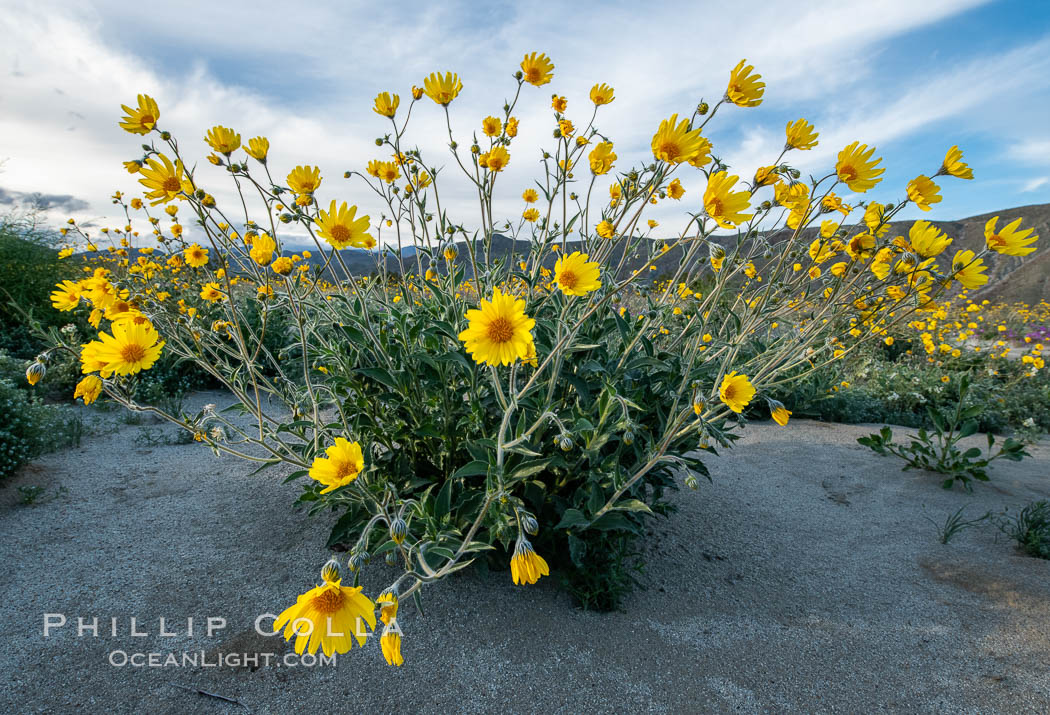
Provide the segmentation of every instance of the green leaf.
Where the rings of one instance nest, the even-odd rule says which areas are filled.
[[[570,508],[565,511],[560,522],[555,527],[555,529],[567,529],[590,526],[590,522],[579,509]]]
[[[451,496],[453,481],[450,477],[445,483],[439,492],[435,501],[434,516],[440,520],[449,513],[451,508]]]
[[[487,475],[489,467],[488,463],[483,461],[475,460],[461,467],[452,475],[451,479],[455,479],[470,476]]]
[[[639,499],[628,499],[617,502],[612,508],[613,509],[644,512],[653,515],[654,513],[650,507]]]

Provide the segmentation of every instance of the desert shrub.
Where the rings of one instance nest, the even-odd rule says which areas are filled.
[[[8,379],[0,377],[0,480],[8,478],[24,465],[48,451],[78,444],[82,433],[82,424],[78,415],[64,407],[43,404],[40,398],[18,387]]]
[[[948,243],[918,224],[912,243],[885,236],[889,220],[907,204],[937,201],[938,187],[924,175],[910,182],[899,203],[846,206],[835,190],[864,193],[882,180],[874,150],[855,142],[841,151],[833,172],[804,182],[785,156],[817,145],[817,133],[804,119],[787,126],[785,150],[743,182],[715,157],[704,130],[717,113],[760,104],[764,84],[742,61],[717,99],[654,125],[652,161],[614,173],[615,148],[595,123],[599,109],[615,99],[611,87],[595,84],[586,115],[570,121],[565,97],[554,96],[553,132],[534,187],[521,193],[524,211],[509,220],[495,219],[506,165],[528,155],[518,150],[516,109],[554,70],[545,56],[526,56],[511,99],[460,142],[449,107],[463,86],[457,76],[433,74],[404,103],[445,120],[449,154],[423,153],[408,135],[409,113],[396,95],[379,94],[374,109],[387,124],[374,161],[344,174],[383,206],[377,220],[345,202],[320,202],[319,189],[335,183],[314,166],[274,172],[264,137],[250,138],[241,157],[241,134],[217,125],[206,136],[213,153],[198,168],[171,135],[158,129],[160,106],[143,94],[120,125],[149,142],[141,159],[126,164],[146,189],[145,200],[113,195],[129,218],[145,216],[155,225],[157,244],[128,254],[128,228],[112,228],[91,276],[60,287],[52,304],[106,321],[98,338],[81,347],[56,333],[50,350],[78,354],[87,375],[79,389],[90,396],[102,392],[133,411],[151,410],[185,429],[204,445],[268,467],[285,464],[304,485],[298,503],[335,521],[328,546],[349,556],[324,564],[322,582],[281,615],[278,626],[323,608],[344,629],[360,618],[374,625],[376,606],[358,585],[380,595],[384,656],[401,663],[397,603],[484,557],[509,565],[512,581],[525,586],[550,573],[545,553],[583,605],[612,608],[637,575],[648,519],[668,512],[667,491],[707,475],[701,454],[730,446],[747,414],[770,414],[783,426],[791,415],[771,391],[834,365],[902,322],[938,309],[937,301],[955,282],[972,287],[987,282],[982,254],[964,251],[938,258]],[[136,398],[134,382],[164,354],[192,362],[230,390],[245,421],[208,408],[189,417]],[[686,197],[686,219],[664,241],[652,238],[658,222],[644,217],[649,206]],[[452,215],[442,200],[457,180],[478,202],[474,220]],[[929,173],[971,178],[955,147]],[[381,589],[368,566],[378,556],[402,571]],[[667,281],[652,283],[658,258],[673,250],[682,257]],[[231,181],[241,197],[227,207],[207,190],[218,179]],[[310,645],[344,652],[351,644],[324,633]],[[1021,236],[994,242],[997,251],[1013,251]],[[285,256],[297,239],[317,248]]]

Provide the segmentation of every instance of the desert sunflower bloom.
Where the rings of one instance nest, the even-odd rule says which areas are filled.
[[[492,149],[481,156],[484,167],[493,172],[499,172],[506,168],[510,158],[509,152],[502,146],[497,146]]]
[[[440,105],[446,106],[452,102],[463,88],[463,84],[455,73],[449,72],[443,76],[435,72],[424,79],[424,90],[427,96]]]
[[[366,215],[360,218],[356,216],[357,206],[349,206],[345,201],[338,208],[334,199],[330,205],[329,211],[319,210],[317,220],[319,235],[336,249],[343,249],[349,246],[360,248],[369,248],[375,244],[375,240],[368,232],[370,224],[370,217]]]
[[[524,76],[524,80],[534,86],[541,86],[550,82],[553,76],[554,65],[546,55],[547,54],[534,52],[525,56],[520,66]]]
[[[599,106],[611,103],[615,98],[613,88],[604,83],[596,84],[591,88],[589,95],[592,102],[597,106]]]
[[[269,142],[267,138],[259,136],[249,139],[248,144],[245,150],[247,154],[261,163],[266,163],[269,147]]]
[[[815,147],[818,143],[817,139],[819,135],[815,130],[813,125],[809,123],[806,119],[801,118],[793,122],[789,122],[786,126],[786,138],[785,149],[809,150]]]
[[[667,187],[667,194],[671,199],[680,200],[686,192],[679,179],[675,178]]]
[[[68,280],[65,280],[55,285],[58,290],[52,292],[50,297],[54,308],[60,311],[66,312],[75,309],[79,304],[81,299],[82,289],[79,284]]]
[[[596,233],[601,237],[609,239],[613,238],[615,235],[615,229],[612,223],[607,220],[602,220],[596,227]]]
[[[528,222],[532,223],[538,220],[540,216],[539,210],[535,208],[530,208],[523,211],[522,218]]]
[[[734,175],[729,175],[723,170],[711,175],[704,196],[704,206],[708,215],[718,223],[722,228],[731,229],[737,225],[751,219],[755,215],[742,213],[749,208],[749,202],[750,194],[746,191],[731,191],[739,178]]]
[[[262,267],[268,266],[273,260],[274,253],[276,249],[276,242],[272,237],[265,233],[256,237],[248,254],[254,262]]]
[[[560,257],[554,266],[554,278],[563,294],[573,296],[582,296],[601,287],[599,263],[588,261],[589,255],[576,251],[568,255]]]
[[[741,107],[754,107],[761,104],[765,84],[759,81],[762,76],[753,72],[754,67],[746,64],[746,59],[740,61],[736,67],[731,71],[730,78],[725,96],[728,100]]]
[[[507,365],[526,357],[533,339],[531,331],[536,322],[524,313],[525,301],[510,294],[503,294],[499,288],[495,288],[492,300],[481,299],[479,308],[467,311],[468,328],[459,333],[458,338],[465,343],[465,349],[478,364]]]
[[[305,651],[316,653],[319,648],[328,656],[346,653],[351,649],[355,638],[359,647],[364,647],[367,635],[360,626],[363,620],[373,631],[376,624],[374,603],[362,593],[362,587],[343,587],[339,578],[325,579],[323,584],[299,596],[296,603],[282,612],[274,623],[274,631],[280,630],[283,626],[283,637],[289,641],[295,636],[295,650],[299,655]]]
[[[907,193],[908,197],[920,210],[929,211],[932,204],[940,202],[942,198],[939,193],[939,187],[930,179],[924,175],[920,175],[908,183],[907,188]]]
[[[979,288],[988,282],[988,276],[983,273],[987,268],[982,259],[976,257],[974,252],[970,250],[957,251],[952,261],[953,278],[966,288],[971,289]]]
[[[205,138],[206,142],[216,151],[228,157],[230,154],[241,146],[241,139],[240,134],[229,128],[217,125],[208,131]]]
[[[127,115],[120,121],[119,126],[130,133],[145,135],[154,129],[160,114],[158,104],[149,95],[139,94],[137,98],[137,107],[133,108],[122,104],[122,108]]]
[[[516,585],[535,584],[543,576],[549,575],[549,568],[545,560],[535,552],[529,541],[522,539],[517,542],[515,552],[510,563],[512,579]]]
[[[689,121],[685,119],[678,123],[678,115],[674,114],[669,118],[662,121],[657,132],[653,137],[651,145],[655,158],[673,164],[688,162],[703,151],[705,141],[701,134],[700,129],[692,129]]]
[[[910,227],[908,244],[915,253],[923,258],[929,258],[939,255],[952,243],[953,239],[944,234],[935,226],[924,220],[918,220]]]
[[[93,341],[86,346],[82,355],[86,372],[95,372],[86,369],[89,363],[97,367],[102,377],[107,378],[114,374],[121,375],[131,375],[150,368],[160,356],[164,344],[156,330],[149,322],[139,323],[130,320],[113,323],[111,329],[113,334],[99,333],[99,341]]]
[[[193,267],[200,267],[206,265],[209,261],[209,254],[208,249],[202,247],[196,243],[185,249],[184,254],[186,264]]]
[[[947,152],[941,168],[937,174],[948,175],[964,179],[973,179],[973,171],[967,164],[962,161],[963,152],[956,146],[951,147]]]
[[[389,665],[402,666],[404,661],[400,651],[401,641],[401,635],[396,625],[396,620],[398,608],[398,599],[396,595],[388,591],[382,594],[375,603],[380,604],[380,620],[384,623],[384,627],[380,642],[383,655]],[[391,624],[395,624],[393,628]]]
[[[221,290],[219,284],[215,282],[207,282],[201,289],[199,294],[202,299],[209,302],[219,302],[225,299],[225,295]]]
[[[741,413],[755,395],[756,391],[747,376],[739,374],[735,371],[725,374],[719,390],[720,400],[736,413]]]
[[[502,123],[500,119],[491,115],[482,120],[482,130],[485,135],[491,137],[498,136],[502,131]]]
[[[839,180],[846,184],[852,191],[862,193],[872,188],[881,181],[880,177],[886,169],[876,167],[881,162],[881,158],[871,160],[875,147],[868,148],[867,145],[854,142],[839,152],[836,167],[836,172]]]
[[[97,375],[88,375],[78,382],[75,388],[74,399],[83,398],[84,404],[89,405],[97,399],[101,393],[103,386],[102,380]]]
[[[394,117],[399,106],[400,99],[396,93],[392,95],[387,92],[382,92],[377,95],[374,101],[373,111],[382,116],[390,118]]]
[[[322,180],[319,167],[297,166],[287,175],[287,180],[289,188],[298,195],[312,195],[319,187]]]
[[[364,467],[363,453],[359,442],[349,442],[346,438],[338,437],[332,446],[328,447],[325,453],[328,457],[319,457],[315,458],[309,471],[309,476],[325,486],[321,493],[325,494],[350,483],[356,479]]]
[[[775,400],[770,400],[769,404],[771,411],[771,416],[776,423],[781,426],[786,426],[792,413],[791,411],[787,410],[784,404]]]
[[[997,216],[989,220],[985,225],[984,231],[986,240],[986,244],[989,249],[1005,255],[1020,256],[1028,255],[1036,250],[1036,246],[1030,245],[1037,241],[1038,235],[1029,237],[1034,228],[1019,230],[1022,219],[1018,218],[1004,227],[1001,231],[997,231],[996,227],[999,217]]]
[[[595,175],[602,175],[610,171],[617,157],[613,151],[613,144],[610,142],[601,142],[589,153],[588,157],[591,170]]]
[[[180,159],[174,165],[164,154],[157,154],[157,158],[146,159],[147,165],[140,170],[141,177],[138,182],[151,191],[145,194],[154,206],[177,198],[183,200],[194,191],[192,182],[184,176],[184,167]]]
[[[538,199],[538,192],[534,189],[529,189],[523,190],[522,196],[523,200],[527,203],[535,203]]]

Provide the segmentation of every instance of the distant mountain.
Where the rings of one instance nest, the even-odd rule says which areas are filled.
[[[1050,298],[1050,204],[1039,204],[1001,210],[954,221],[931,221],[954,240],[948,250],[949,255],[960,249],[981,251],[985,245],[984,228],[988,219],[999,215],[999,229],[1021,216],[1023,228],[1033,228],[1040,237],[1035,252],[1022,258],[992,254],[987,258],[989,281],[987,286],[971,293],[971,297],[998,302],[1023,302],[1031,305]],[[357,276],[377,274],[384,260],[388,273],[400,273],[400,266],[396,254],[388,251],[383,254],[357,249],[343,249],[339,256],[349,272]],[[531,246],[525,241],[515,241],[498,234],[493,237],[490,250],[493,258],[508,256],[511,251],[517,256],[525,255]],[[683,249],[677,247],[658,257],[655,262],[656,269],[650,273],[654,278],[670,276],[677,270],[684,254]],[[416,247],[405,247],[401,253],[401,260],[407,272],[415,272],[417,268]],[[914,221],[894,221],[888,236],[905,236]],[[323,266],[330,251],[321,252],[314,248],[308,261],[312,266]],[[629,256],[623,264],[623,272],[634,270],[643,262],[643,256]],[[461,242],[456,264],[469,265],[469,252]],[[810,228],[804,234],[804,245],[808,245],[816,235],[817,228]],[[558,257],[550,252],[544,259],[544,264],[551,268]],[[772,241],[783,240],[790,236],[790,231],[780,231],[772,237]],[[331,281],[342,276],[342,268],[327,271]],[[727,245],[735,239],[730,236],[715,236],[714,240]],[[132,248],[129,252],[132,261],[137,257],[137,251]],[[616,254],[610,262],[619,263],[620,255]],[[302,252],[286,250],[285,255]]]

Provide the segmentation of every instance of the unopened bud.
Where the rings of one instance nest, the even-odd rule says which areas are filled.
[[[390,537],[395,543],[400,545],[405,539],[408,533],[408,525],[402,518],[396,518],[390,525]]]

